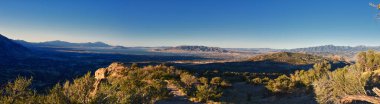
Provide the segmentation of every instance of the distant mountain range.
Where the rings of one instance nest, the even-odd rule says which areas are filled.
[[[17,43],[15,43],[15,42],[0,34],[0,57],[3,58],[8,58],[6,57],[15,58],[29,56],[31,55],[31,51],[27,48]]]
[[[342,52],[357,52],[362,51],[373,50],[380,51],[380,46],[357,46],[353,47],[349,46],[339,46],[329,45],[325,45],[323,46],[309,47],[305,48],[301,48],[291,49],[287,51],[294,52],[327,52],[331,53]]]
[[[339,46],[329,45],[310,47],[303,48],[287,49],[281,49],[259,48],[221,48],[217,47],[197,46],[187,46],[183,46],[169,47],[157,47],[154,51],[166,52],[181,53],[231,53],[240,54],[244,53],[244,54],[248,53],[257,54],[263,53],[280,52],[286,52],[307,53],[319,55],[324,56],[338,55],[351,58],[357,53],[361,51],[365,51],[370,50],[380,51],[380,46]],[[120,46],[114,46],[101,42],[74,43],[63,41],[58,40],[54,41],[40,42],[29,42],[22,40],[11,40],[1,35],[0,38],[0,50],[1,48],[0,56],[22,56],[22,54],[28,55],[29,51],[28,47],[29,48],[38,47],[52,47],[75,48],[97,48],[118,49],[125,49],[128,47]]]
[[[37,43],[29,42],[22,40],[14,40],[15,42],[27,47],[57,47],[74,48],[116,48],[118,49],[125,48],[127,47],[119,46],[114,46],[101,42],[96,42],[78,43],[74,43],[63,41],[57,40],[53,41],[39,42]]]
[[[352,52],[356,53],[357,52],[371,50],[380,51],[380,46],[344,46],[326,45],[322,45],[324,46],[319,46],[302,48],[286,49],[280,49],[262,48],[225,48],[229,50],[240,51],[248,51],[264,53],[271,52],[294,52],[311,53],[337,53],[348,52],[352,53]]]
[[[313,54],[318,55],[325,56],[340,55],[340,56],[352,58],[357,53],[363,51],[371,50],[380,51],[380,46],[353,46],[355,47],[349,46],[342,46],[326,45],[322,45],[324,46],[308,47],[304,48],[286,49],[281,49],[261,48],[221,48],[217,47],[197,46],[181,46],[171,47],[159,48],[153,51],[167,52],[180,53],[184,53],[188,52],[193,53],[241,53],[250,53],[254,54],[263,53],[284,52],[305,53]]]

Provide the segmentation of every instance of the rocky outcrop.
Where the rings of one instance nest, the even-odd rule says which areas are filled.
[[[97,80],[101,80],[108,77],[116,78],[124,76],[122,74],[122,72],[128,69],[128,67],[126,67],[123,63],[115,62],[113,63],[109,66],[106,68],[102,68],[98,69],[95,73],[95,77]]]
[[[125,64],[119,62],[115,62],[113,63],[109,66],[106,68],[102,68],[98,69],[95,73],[95,74],[94,78],[95,76],[96,82],[94,84],[94,89],[91,93],[91,97],[92,96],[96,95],[97,91],[99,88],[101,82],[107,80],[111,80],[115,78],[120,78],[124,76],[123,73],[125,71],[129,69]]]

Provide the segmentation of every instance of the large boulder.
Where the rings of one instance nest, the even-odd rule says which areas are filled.
[[[97,80],[101,80],[107,78],[119,78],[124,76],[123,73],[125,71],[129,69],[125,64],[119,62],[115,62],[113,63],[106,68],[102,68],[98,69],[95,73],[95,77]]]
[[[98,88],[99,90],[99,86],[101,82],[101,81],[108,80],[112,80],[112,79],[124,77],[123,72],[128,70],[129,68],[124,64],[119,62],[115,62],[113,63],[109,66],[106,68],[101,68],[96,71],[94,76],[96,80],[96,82],[94,84],[94,89],[91,93],[91,97],[92,96],[96,95]]]

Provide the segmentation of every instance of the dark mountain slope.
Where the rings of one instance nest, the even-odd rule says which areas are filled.
[[[329,58],[308,54],[301,53],[279,52],[277,53],[273,53],[256,56],[244,61],[227,62],[219,63],[197,64],[189,64],[173,65],[183,69],[187,69],[195,71],[219,70],[222,71],[245,72],[254,72],[277,73],[291,73],[296,70],[307,70],[313,67],[314,64],[319,62],[323,62],[324,60],[329,61],[332,65],[332,69],[335,69],[343,67],[351,63],[349,63],[342,61],[334,61]]]
[[[322,62],[323,60],[327,60],[329,59],[319,56],[313,55],[301,53],[282,52],[281,52],[277,52],[279,53],[274,53],[261,55],[250,58],[249,61],[267,61],[280,62],[292,64],[296,65],[309,64],[313,64],[318,62]]]
[[[3,58],[20,58],[24,57],[29,56],[31,55],[31,51],[27,48],[17,43],[15,43],[15,42],[0,34],[0,57]]]
[[[51,41],[35,43],[28,42],[21,40],[16,40],[14,41],[25,46],[32,47],[30,46],[39,47],[114,47],[112,46],[102,42],[95,42],[79,43],[72,43],[64,41],[57,40],[55,41]]]

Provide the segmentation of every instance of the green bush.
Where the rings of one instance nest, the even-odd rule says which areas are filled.
[[[351,67],[347,67],[334,71],[323,77],[314,83],[314,87],[317,101],[320,103],[339,103],[340,99],[347,95],[366,95],[366,91],[365,89],[366,83],[370,77],[370,74],[366,74],[361,71],[361,69],[357,68],[354,66],[349,66]]]
[[[200,79],[199,77],[199,81],[203,84],[209,84],[209,82],[207,78],[205,77],[201,77]]]
[[[162,65],[156,66],[150,66],[139,68],[137,66],[133,66],[133,69],[126,68],[126,70],[120,72],[120,76],[117,76],[117,78],[111,78],[101,81],[99,89],[93,95],[94,89],[95,78],[88,73],[82,77],[77,78],[72,81],[67,81],[63,85],[57,84],[45,94],[36,94],[36,92],[28,88],[32,84],[32,79],[28,79],[21,77],[18,78],[14,81],[8,83],[5,87],[1,89],[0,104],[30,104],[34,103],[41,104],[81,104],[104,103],[117,103],[128,104],[132,103],[145,104],[150,104],[162,99],[169,97],[169,92],[167,88],[166,89],[167,84],[165,80],[173,78],[179,78],[179,74],[171,67],[167,67]]]
[[[320,78],[313,83],[314,87],[314,91],[316,96],[317,101],[320,103],[340,103],[340,100],[346,96],[351,95],[366,95],[370,92],[367,91],[371,89],[375,86],[380,84],[379,83],[376,78],[378,75],[379,70],[378,69],[380,60],[380,55],[371,50],[367,52],[362,52],[357,55],[357,61],[355,65],[347,66],[344,68],[339,69],[332,72],[328,72],[328,74]],[[369,87],[370,89],[365,90]]]
[[[222,93],[221,89],[215,86],[213,86],[205,84],[206,85],[202,85],[195,87],[197,88],[196,95],[197,100],[202,102],[211,101],[217,101],[221,98],[223,93]]]
[[[222,82],[223,81],[221,77],[215,77],[211,79],[210,84],[211,84],[215,85],[220,86]]]
[[[356,59],[356,67],[364,71],[373,71],[380,68],[380,53],[378,53],[372,50],[370,50],[366,52],[361,52],[357,54]]]
[[[187,72],[183,73],[180,75],[180,80],[188,86],[190,86],[197,82],[197,78],[189,73]]]
[[[260,78],[255,78],[251,80],[251,83],[255,85],[259,85],[263,83],[263,80]]]
[[[292,92],[295,88],[296,87],[296,83],[291,80],[288,76],[284,75],[283,75],[273,80],[270,80],[266,86],[267,89],[275,93],[288,93]]]
[[[83,76],[84,77],[78,78],[76,79],[72,82],[67,81],[63,86],[63,94],[69,99],[71,103],[88,103],[92,102],[92,100],[90,94],[93,88],[93,87],[95,80],[91,75],[91,73],[90,72]]]
[[[15,81],[11,82],[7,82],[9,83],[4,87],[6,88],[1,89],[1,92],[0,103],[5,104],[12,104],[17,103],[15,104],[29,103],[33,103],[39,100],[34,91],[29,88],[32,82],[32,78],[28,79],[23,77],[17,77]]]

